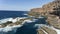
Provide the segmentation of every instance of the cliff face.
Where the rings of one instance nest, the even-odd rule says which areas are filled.
[[[31,9],[31,12],[39,12],[40,14],[51,13],[58,10],[54,10],[60,7],[60,1],[54,1],[52,2],[51,2],[42,6],[42,8],[37,8]]]
[[[47,20],[46,20],[48,24],[49,25],[53,26],[55,28],[60,30],[60,0],[56,0],[54,1],[49,3],[42,6],[42,8],[37,8],[31,9],[30,13],[31,12],[30,14],[34,14],[35,12],[40,14],[40,15],[48,17],[47,18]],[[51,33],[53,31],[49,32],[48,31],[46,32]],[[42,32],[44,31],[41,31],[41,28],[40,31]],[[41,34],[39,31],[38,32]],[[43,28],[44,28],[44,27],[43,26]],[[46,30],[46,29],[45,28],[45,30]],[[42,34],[43,34],[44,33],[42,33]],[[55,32],[55,34],[56,34],[56,33]]]
[[[42,13],[44,11],[43,8],[35,8],[30,10],[33,12],[37,12]]]
[[[58,0],[56,0],[54,1],[42,6],[42,8],[40,8],[32,9],[31,12],[36,12],[40,13],[40,15],[44,14],[42,15],[47,17],[47,20],[46,20],[48,23],[56,28],[60,29],[60,24],[59,26],[60,22],[60,18],[59,20],[60,16],[60,1]]]

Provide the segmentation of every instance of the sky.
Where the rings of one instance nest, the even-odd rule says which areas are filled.
[[[33,8],[38,8],[45,4],[53,1],[54,0],[0,0],[0,10],[13,10],[24,11],[28,11]]]

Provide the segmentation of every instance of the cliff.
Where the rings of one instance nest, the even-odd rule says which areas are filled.
[[[60,18],[60,0],[55,0],[56,1],[51,2],[42,6],[42,8],[34,8],[34,9],[31,9],[31,11],[29,12],[29,15],[33,16],[32,15],[34,16],[37,15],[38,12],[40,15],[38,15],[39,17],[40,15],[45,16],[47,17],[47,20],[46,20],[51,25],[54,24],[55,21],[57,23],[60,24],[60,19],[59,18]],[[55,27],[60,29],[60,25],[59,25],[59,27]],[[34,14],[35,12],[36,14]],[[34,14],[34,15],[33,15]],[[53,22],[53,23],[52,22]],[[52,23],[52,24],[51,23]]]
[[[57,9],[60,9],[59,6],[60,8],[60,1],[55,1],[57,0],[54,1],[49,3],[42,6],[42,8],[37,8],[31,9],[31,12],[39,12],[40,14],[44,14],[45,15],[47,13],[51,13],[57,11]]]
[[[54,1],[49,3],[42,6],[42,8],[37,8],[31,9],[31,11],[29,13],[30,16],[34,16],[38,13],[42,16],[46,16],[48,18],[46,20],[48,24],[49,25],[53,26],[55,28],[60,30],[60,0],[56,0]],[[43,30],[40,29],[39,31],[38,29],[38,34],[44,34],[43,29],[44,31],[45,29],[47,33],[48,32],[50,34],[57,34],[55,31],[51,30],[49,30],[51,29],[47,27],[47,28],[44,27],[42,28]],[[37,13],[34,15],[32,14]],[[38,16],[39,16],[39,15],[38,14]],[[56,33],[53,33],[54,32]]]

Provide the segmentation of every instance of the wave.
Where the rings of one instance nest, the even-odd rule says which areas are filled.
[[[27,21],[27,23],[35,22],[36,19],[30,20],[28,19],[26,20],[25,19],[21,25],[19,24],[20,25],[15,25],[11,26],[7,25],[6,27],[2,28],[0,28],[0,34],[2,34],[5,33],[3,34],[13,31],[15,33],[17,29],[18,28],[23,26],[23,23],[24,25]],[[14,24],[17,20],[17,18],[19,22],[20,19],[24,19],[28,17],[18,17],[16,18],[10,18],[2,19],[0,20],[0,24],[6,23],[8,21],[12,21]]]
[[[0,24],[5,23],[8,21],[12,21],[14,24],[17,20],[18,18],[18,20],[23,19],[28,17],[18,17],[16,18],[8,18],[2,19],[0,20]]]
[[[27,15],[29,14],[25,14],[23,15]]]
[[[26,24],[26,23],[31,23],[34,22],[39,19],[33,19],[33,20],[29,20],[29,19],[23,21],[21,25],[19,24],[19,25],[13,25],[13,26],[9,26],[8,24],[6,27],[3,28],[0,28],[0,34],[8,34],[10,32],[10,34],[14,34],[18,28],[22,27],[24,24]],[[19,21],[20,19],[24,19],[28,17],[6,18],[6,19],[2,19],[0,20],[0,24],[6,23],[7,21],[11,21],[14,23],[18,20]],[[44,26],[50,28],[54,30],[57,32],[57,34],[60,34],[60,30],[57,29],[52,26],[50,26],[45,24],[35,24],[34,27],[38,27],[38,29],[39,29]],[[39,18],[43,18],[43,17],[39,17]],[[13,31],[11,32],[11,31]],[[12,33],[13,32],[13,33]]]
[[[10,32],[8,31],[13,31],[15,33],[17,29],[18,28],[22,26],[23,26],[24,23],[21,24],[23,25],[18,24],[20,25],[15,25],[11,26],[7,25],[6,27],[2,28],[0,28],[0,34],[2,34],[5,33],[3,34]],[[0,24],[6,23],[8,21],[12,21],[14,24],[17,20],[18,19],[19,20],[27,17],[18,17],[16,18],[10,18],[2,19],[0,20]]]

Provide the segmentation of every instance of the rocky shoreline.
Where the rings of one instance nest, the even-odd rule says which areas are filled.
[[[20,19],[18,18],[17,17],[16,22],[13,23],[12,21],[7,21],[6,23],[0,24],[0,28],[3,28],[7,26],[11,26],[18,25],[22,25],[25,20],[28,20],[33,21],[34,18],[37,19],[40,17],[45,17],[46,19],[47,24],[46,26],[38,26],[41,27],[37,29],[37,34],[57,34],[59,33],[55,30],[58,29],[56,30],[60,30],[60,0],[56,0],[54,1],[49,3],[42,6],[42,8],[37,8],[31,9],[31,10],[28,14],[29,18],[24,18]],[[53,26],[51,27],[47,27],[48,24],[49,26]],[[54,27],[55,29],[53,29]],[[32,18],[31,19],[31,17],[32,17]],[[14,19],[13,18],[13,20],[14,20]],[[60,32],[60,31],[59,31],[59,32]]]
[[[30,16],[34,16],[36,19],[38,16],[45,16],[47,18],[46,21],[48,25],[53,26],[53,28],[56,28],[56,29],[60,30],[60,0],[55,0],[47,4],[43,5],[42,8],[34,8],[34,9],[31,9],[31,11],[29,13]],[[57,34],[57,33],[56,31],[47,27],[42,27],[40,30],[38,30],[38,34],[46,34],[43,32],[43,30],[46,31],[48,34]],[[42,30],[42,29],[44,29]]]

